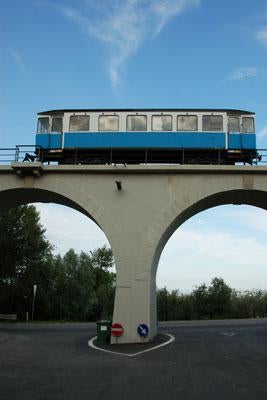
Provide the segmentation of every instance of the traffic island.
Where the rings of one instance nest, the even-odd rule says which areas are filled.
[[[94,337],[88,341],[88,346],[96,350],[109,353],[126,356],[131,357],[137,356],[147,352],[153,351],[170,344],[176,339],[173,335],[166,333],[161,333],[156,336],[152,342],[146,343],[138,343],[122,344],[118,344],[98,343],[97,338],[98,337]]]

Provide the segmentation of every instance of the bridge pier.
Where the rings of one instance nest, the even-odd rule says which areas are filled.
[[[149,257],[145,258],[142,254],[143,250],[142,248],[143,240],[142,235],[138,235],[134,231],[130,215],[128,221],[129,223],[125,225],[121,232],[120,239],[112,242],[111,239],[111,245],[115,259],[117,280],[116,285],[116,291],[113,318],[113,323],[121,323],[124,329],[124,334],[118,338],[112,338],[112,343],[139,343],[151,341],[157,332],[156,299],[156,288],[155,275],[151,273],[151,260],[153,256],[153,248]],[[149,328],[148,336],[144,338],[140,337],[137,332],[137,327],[141,324],[146,324]]]
[[[119,339],[111,337],[111,343],[137,343],[148,342],[153,339],[157,332],[156,308],[155,283],[147,280],[136,280],[131,283],[130,287],[124,287],[118,284],[116,288],[116,293],[113,319],[113,323],[120,322],[124,329],[124,333]],[[147,337],[143,338],[140,337],[137,332],[137,327],[141,324],[146,324],[149,328],[149,332]]]

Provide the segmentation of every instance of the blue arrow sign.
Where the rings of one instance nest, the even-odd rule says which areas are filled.
[[[147,325],[145,324],[140,324],[137,329],[138,334],[142,337],[144,337],[148,335],[149,329]]]

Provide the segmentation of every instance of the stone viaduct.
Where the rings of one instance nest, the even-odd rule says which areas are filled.
[[[255,166],[158,166],[147,165],[129,166],[117,165],[89,166],[45,166],[40,163],[14,163],[8,166],[0,166],[0,212],[24,203],[45,202],[57,203],[71,207],[81,212],[96,222],[106,235],[115,257],[117,281],[113,322],[120,322],[124,327],[124,333],[118,342],[123,343],[139,342],[143,340],[137,335],[137,326],[143,322],[149,326],[149,334],[145,341],[151,340],[157,333],[156,297],[156,272],[161,253],[166,243],[172,234],[181,224],[194,215],[204,210],[215,206],[227,204],[247,204],[267,209],[267,167]]]

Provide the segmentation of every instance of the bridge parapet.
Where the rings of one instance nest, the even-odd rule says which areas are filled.
[[[158,174],[235,174],[249,173],[256,174],[265,174],[267,171],[267,165],[255,165],[251,166],[245,165],[237,165],[233,166],[221,165],[150,165],[126,165],[122,164],[102,165],[46,165],[39,162],[13,162],[8,165],[0,165],[0,173],[8,173],[19,170],[24,171],[37,169],[43,173],[55,173],[64,174],[68,173],[79,174]]]

